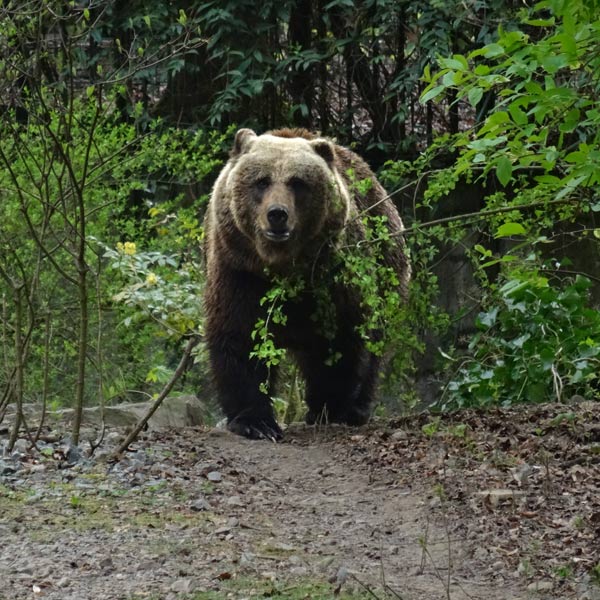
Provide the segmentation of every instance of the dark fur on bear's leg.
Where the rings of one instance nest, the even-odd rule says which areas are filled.
[[[212,291],[213,296],[207,304],[205,334],[214,380],[221,406],[227,418],[228,430],[252,439],[280,440],[283,432],[276,421],[270,398],[259,389],[268,379],[273,385],[276,378],[276,368],[268,370],[265,364],[250,356],[252,349],[251,331],[260,314],[260,298],[265,294],[265,283],[247,273],[237,273],[223,268],[218,274],[222,285]]]
[[[249,350],[223,346],[219,348],[211,347],[209,342],[209,352],[215,376],[215,381],[223,409],[227,417],[227,426],[229,430],[237,434],[253,439],[266,439],[274,441],[282,439],[283,433],[276,421],[270,398],[260,391],[260,386],[268,377],[267,369],[257,361],[248,359]],[[272,382],[276,373],[270,372]]]
[[[308,409],[306,420],[307,424],[324,423],[337,423],[357,426],[365,424],[369,419],[375,392],[375,386],[380,360],[376,357],[364,351],[354,355],[349,351],[335,365],[327,366],[321,357],[305,354],[298,359],[306,380],[306,402]]]

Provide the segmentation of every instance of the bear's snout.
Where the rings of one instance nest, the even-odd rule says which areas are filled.
[[[268,225],[266,229],[263,230],[263,234],[271,241],[278,242],[283,242],[288,240],[291,233],[291,229],[289,221],[289,211],[286,206],[279,204],[271,204],[266,211],[266,216]]]
[[[275,232],[281,232],[287,229],[288,216],[289,214],[287,207],[278,204],[274,204],[267,210],[267,218],[272,231]]]
[[[295,200],[293,194],[285,186],[274,184],[267,192],[264,197],[260,209],[260,224],[263,235],[271,242],[284,242],[290,239],[295,228],[296,223],[295,214]]]

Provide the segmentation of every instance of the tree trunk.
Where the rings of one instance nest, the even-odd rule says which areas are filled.
[[[14,339],[15,361],[15,383],[14,387],[15,413],[15,418],[8,443],[8,450],[12,451],[17,440],[19,431],[23,417],[23,396],[24,374],[23,351],[22,331],[23,301],[22,295],[23,285],[17,283],[13,286],[15,299],[15,330]]]

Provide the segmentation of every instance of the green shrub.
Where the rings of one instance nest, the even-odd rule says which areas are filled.
[[[500,403],[506,405],[522,402],[564,401],[576,394],[590,397],[597,393],[598,377],[600,362],[600,312],[589,307],[588,292],[592,282],[580,274],[572,281],[554,282],[544,276],[532,265],[530,270],[522,269],[511,270],[501,281],[490,296],[488,308],[478,315],[476,322],[478,332],[472,339],[468,348],[469,353],[447,384],[441,403],[442,408],[474,407]]]

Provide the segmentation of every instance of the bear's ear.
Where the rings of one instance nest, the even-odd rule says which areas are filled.
[[[249,142],[253,139],[257,137],[257,134],[252,130],[248,128],[244,128],[239,130],[236,134],[233,148],[231,152],[231,156],[235,157],[246,152],[249,147]]]
[[[318,139],[311,140],[310,144],[316,153],[319,155],[330,165],[334,162],[334,148],[332,143],[328,140],[320,138],[316,138]]]

